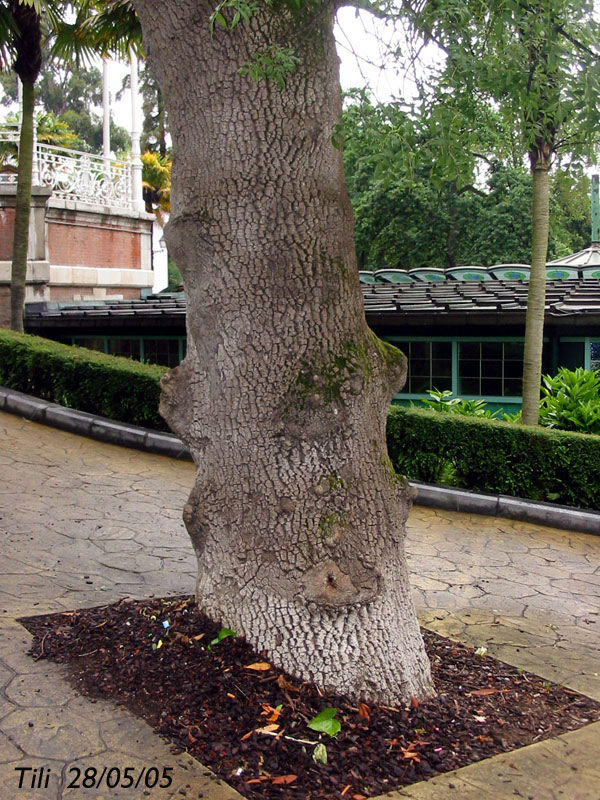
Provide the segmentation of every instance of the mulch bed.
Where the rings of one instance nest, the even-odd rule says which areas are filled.
[[[179,751],[188,751],[247,798],[276,798],[280,800],[361,800],[572,729],[600,718],[600,704],[432,633],[423,631],[438,693],[436,699],[395,708],[351,703],[344,697],[325,694],[312,685],[301,682],[273,667],[241,638],[227,637],[209,646],[218,636],[220,628],[199,612],[190,596],[137,602],[125,601],[103,607],[21,619],[34,638],[31,655],[67,664],[74,686],[89,697],[112,699],[144,718]],[[342,729],[333,737],[312,730],[308,724],[324,708],[335,708]],[[325,745],[327,763],[313,760],[325,752],[314,743]]]

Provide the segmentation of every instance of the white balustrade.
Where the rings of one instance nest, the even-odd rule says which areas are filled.
[[[36,143],[34,156],[35,168],[33,173],[37,179],[34,184],[51,188],[53,197],[76,201],[83,204],[100,205],[129,210],[135,210],[132,183],[132,160],[117,160],[60,147],[40,143]],[[4,156],[0,170],[0,184],[14,184],[17,180],[16,169],[18,165],[18,157],[9,153]],[[0,144],[18,144],[18,126],[3,125],[0,131]]]

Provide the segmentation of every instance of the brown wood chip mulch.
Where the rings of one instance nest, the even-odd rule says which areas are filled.
[[[22,623],[34,636],[31,656],[66,663],[75,688],[89,696],[119,702],[145,719],[178,750],[187,751],[248,798],[276,798],[280,800],[361,800],[578,727],[600,719],[600,703],[507,665],[433,633],[423,631],[438,694],[434,699],[397,708],[352,703],[340,696],[329,695],[274,668],[242,639],[228,636],[215,644],[220,628],[198,611],[191,596],[138,602],[122,601],[114,605],[22,619]],[[308,723],[325,708],[334,709],[341,728],[335,737],[313,730]]]

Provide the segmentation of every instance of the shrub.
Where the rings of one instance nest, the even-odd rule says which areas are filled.
[[[169,430],[158,412],[160,389],[159,382],[166,369],[156,365],[148,365],[125,358],[106,355],[97,351],[62,344],[43,338],[0,329],[0,385],[30,394],[39,398],[120,421],[161,430]]]
[[[580,367],[573,371],[561,367],[555,377],[543,376],[539,421],[541,425],[584,433],[600,434],[600,380],[594,371],[587,371]]]
[[[486,403],[483,399],[471,400],[467,400],[457,397],[453,397],[451,390],[427,390],[430,399],[420,401],[423,405],[435,411],[446,413],[453,413],[461,415],[491,418],[496,418],[500,412],[487,410]]]
[[[460,488],[559,503],[577,507],[600,510],[600,437],[537,427],[517,425],[490,419],[393,406],[388,417],[388,450],[396,470],[414,480],[436,482],[451,468],[454,479],[451,483]]]

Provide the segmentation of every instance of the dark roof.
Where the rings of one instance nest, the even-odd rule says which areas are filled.
[[[31,332],[51,328],[75,328],[87,332],[102,328],[121,328],[129,326],[139,328],[176,327],[185,330],[186,300],[182,292],[172,295],[151,295],[145,299],[133,300],[116,300],[50,303],[27,303],[25,307],[25,328]]]
[[[467,325],[523,325],[527,303],[528,283],[520,281],[487,280],[483,281],[456,281],[361,285],[368,323],[396,326],[400,324]],[[33,332],[49,328],[89,330],[104,328],[133,328],[140,329],[169,327],[184,331],[186,306],[184,294],[153,296],[141,300],[75,303],[30,303],[26,305],[26,329]],[[569,280],[548,281],[546,291],[546,321],[562,326],[600,325],[600,279],[578,278]]]

